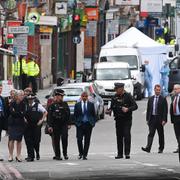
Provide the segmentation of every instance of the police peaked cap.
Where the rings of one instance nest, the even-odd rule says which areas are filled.
[[[125,84],[123,83],[114,83],[115,88],[123,88]]]
[[[29,100],[35,99],[37,97],[32,93],[28,95],[27,98]]]
[[[64,96],[65,94],[64,95],[64,90],[60,89],[56,89],[55,94],[55,96],[58,95]]]

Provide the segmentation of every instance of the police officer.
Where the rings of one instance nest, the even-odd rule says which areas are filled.
[[[32,57],[28,63],[27,62],[28,71],[27,76],[28,74],[28,86],[31,86],[32,88],[32,90],[34,94],[37,93],[37,85],[36,78],[39,74],[40,71],[39,66],[35,61],[34,57],[33,59]]]
[[[52,134],[52,139],[54,143],[55,157],[52,158],[55,160],[62,160],[61,156],[60,147],[60,137],[62,141],[63,156],[66,161],[68,158],[67,152],[68,140],[68,130],[70,127],[69,123],[70,111],[68,104],[65,102],[63,102],[64,91],[61,89],[57,89],[55,93],[56,99],[55,97],[55,102],[50,105],[48,109],[48,120],[47,122],[49,126],[48,130],[50,134],[51,132]]]
[[[131,135],[132,115],[132,111],[136,110],[138,107],[135,101],[131,95],[124,90],[124,84],[122,83],[115,83],[115,88],[116,94],[112,98],[110,108],[108,109],[108,113],[111,113],[112,110],[115,118],[116,135],[117,139],[117,156],[114,158],[117,159],[123,158],[123,150],[125,150],[124,155],[125,153],[125,158],[128,159],[130,158],[131,139]]]
[[[34,161],[35,155],[34,150],[36,153],[36,159],[39,160],[40,158],[39,150],[40,146],[41,134],[41,130],[42,124],[44,120],[47,115],[47,111],[46,110],[41,104],[34,100],[37,98],[33,95],[35,94],[29,94],[27,97],[28,102],[27,106],[26,117],[25,115],[27,125],[26,128],[25,134],[24,134],[26,142],[28,156],[29,157],[25,159],[29,162],[32,161]]]

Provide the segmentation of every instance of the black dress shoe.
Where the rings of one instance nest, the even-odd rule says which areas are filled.
[[[0,158],[0,161],[4,161],[4,159]]]
[[[78,159],[82,159],[82,155],[80,155],[79,154]]]
[[[141,149],[146,152],[149,153],[150,153],[150,150],[146,148],[142,147]]]
[[[115,159],[119,159],[123,158],[123,155],[119,155],[115,156]]]
[[[178,148],[177,150],[173,151],[173,153],[178,153],[179,152]]]
[[[159,150],[158,153],[163,153],[163,150]]]
[[[64,155],[64,159],[67,160],[70,158],[66,155]]]
[[[56,157],[52,159],[56,160],[62,160],[62,158],[60,157]]]
[[[130,159],[130,155],[126,155],[125,157],[126,159]]]
[[[39,160],[40,160],[40,156],[38,152],[36,155],[36,159]]]
[[[34,158],[30,158],[30,157],[25,160],[28,162],[30,162],[34,161]]]
[[[85,156],[84,155],[83,160],[87,160],[87,157]]]

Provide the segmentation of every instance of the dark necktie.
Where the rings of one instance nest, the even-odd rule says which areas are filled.
[[[85,115],[87,111],[86,105],[85,101],[83,105],[83,111]]]
[[[176,114],[176,110],[177,102],[178,97],[176,95],[174,100],[173,107],[173,113]]]
[[[158,98],[159,97],[155,96],[155,115],[157,115],[158,103]]]

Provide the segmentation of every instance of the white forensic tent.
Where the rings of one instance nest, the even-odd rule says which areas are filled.
[[[132,27],[114,39],[110,41],[102,47],[102,49],[104,48],[106,49],[119,48],[123,47],[122,48],[128,47],[126,48],[137,48],[139,53],[140,53],[142,61],[143,64],[145,60],[148,60],[149,61],[149,65],[153,75],[153,80],[152,85],[159,84],[160,82],[160,68],[162,67],[163,63],[163,62],[167,60],[167,56],[168,48],[167,46],[159,43],[155,41],[140,31],[136,28],[134,27]]]

